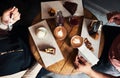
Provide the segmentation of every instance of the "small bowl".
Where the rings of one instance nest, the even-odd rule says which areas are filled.
[[[65,26],[57,26],[54,31],[54,34],[57,39],[61,40],[65,39],[67,35],[67,30],[63,27]]]
[[[36,33],[37,37],[41,39],[45,37],[47,33],[47,29],[44,27],[40,27],[36,29]]]

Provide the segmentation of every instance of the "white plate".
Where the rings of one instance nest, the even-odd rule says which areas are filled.
[[[37,51],[38,50],[41,57],[43,61],[45,66],[47,67],[63,59],[64,59],[60,49],[59,50],[59,46],[58,46],[54,37],[46,21],[47,20],[44,20],[36,24],[29,27],[29,30],[34,42],[35,42],[35,46],[37,47]],[[39,26],[44,26],[47,30],[47,32],[44,38],[40,39],[40,37],[39,39],[35,32],[37,28],[41,27]],[[55,55],[50,54],[43,52],[42,52],[38,49],[42,49],[48,46],[53,47],[57,50],[56,51]]]
[[[93,52],[86,47],[84,43],[82,47],[79,47],[79,49],[84,57],[91,63],[92,63],[92,65],[96,64],[97,63],[99,59],[98,58],[99,50],[101,35],[101,31],[98,30],[99,36],[100,37],[96,40],[91,37],[88,32],[87,27],[90,23],[92,20],[90,19],[86,19],[86,17],[83,21],[82,29],[81,34],[81,35],[83,38],[87,38],[90,42],[92,45],[94,49],[94,51]]]
[[[55,9],[57,12],[57,10],[61,10],[63,14],[64,17],[67,17],[71,15],[63,6],[63,1],[50,1],[48,2],[41,2],[41,15],[42,19],[54,18],[56,16],[52,17],[54,16],[49,16],[48,12],[48,8],[50,8],[50,7]],[[84,15],[83,8],[82,0],[67,0],[73,2],[74,2],[78,4],[77,10],[75,14],[75,15],[82,16]]]

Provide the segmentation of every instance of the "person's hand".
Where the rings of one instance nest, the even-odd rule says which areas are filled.
[[[18,8],[14,7],[12,8],[11,8],[5,11],[2,16],[1,18],[1,22],[5,25],[7,25],[11,24],[12,25],[13,24],[20,19],[20,13],[18,12]]]
[[[78,56],[78,54],[75,59],[75,60],[74,64],[77,71],[82,72],[87,74],[91,74],[89,73],[92,71],[91,66],[91,64],[85,60],[82,56]]]
[[[117,23],[115,24],[120,25],[120,12],[112,12],[107,14],[108,22],[111,23]]]

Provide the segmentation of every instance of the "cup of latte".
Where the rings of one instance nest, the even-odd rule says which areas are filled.
[[[47,29],[44,27],[40,27],[36,29],[36,33],[37,37],[41,39],[44,38],[47,32]]]
[[[57,26],[54,31],[54,34],[57,39],[61,40],[65,39],[66,35],[67,37],[67,32],[65,28],[63,27],[65,26]]]
[[[78,35],[74,35],[71,39],[71,45],[73,48],[77,48],[81,46],[83,43],[83,38],[82,37]]]

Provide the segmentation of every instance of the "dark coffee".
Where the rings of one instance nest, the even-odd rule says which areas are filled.
[[[79,18],[76,16],[71,16],[69,20],[70,24],[73,25],[78,25],[79,23]]]

